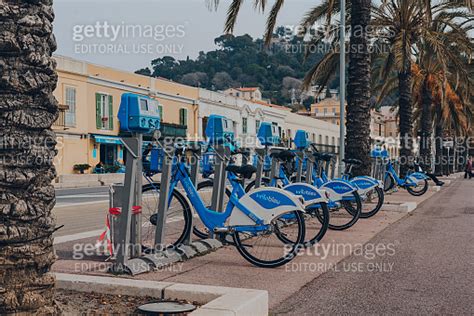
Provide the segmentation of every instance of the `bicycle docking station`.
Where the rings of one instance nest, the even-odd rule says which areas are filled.
[[[108,271],[114,274],[129,274],[134,275],[158,269],[170,264],[216,249],[219,245],[213,241],[199,241],[192,243],[190,235],[186,236],[184,244],[172,249],[166,249],[164,243],[166,228],[166,215],[169,207],[170,181],[175,153],[175,148],[173,144],[163,146],[157,150],[151,149],[151,161],[155,169],[161,168],[161,181],[157,208],[154,247],[145,252],[142,245],[142,172],[143,159],[142,155],[144,134],[152,135],[154,142],[158,142],[159,138],[160,119],[159,115],[158,102],[148,97],[125,92],[122,96],[118,117],[120,122],[120,131],[131,134],[131,137],[122,137],[122,143],[126,150],[126,169],[124,183],[111,185],[109,192],[109,215],[111,226],[112,251],[115,256],[115,261]],[[195,184],[198,176],[198,159],[191,159],[191,171]],[[199,153],[195,152],[196,157],[199,157]],[[156,153],[161,152],[161,156]]]

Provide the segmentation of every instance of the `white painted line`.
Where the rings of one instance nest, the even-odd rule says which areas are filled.
[[[65,199],[82,198],[87,198],[104,197],[109,197],[109,195],[105,194],[80,194],[76,195],[70,195],[58,196],[55,198],[60,199]]]
[[[87,238],[94,237],[99,237],[102,232],[106,229],[99,229],[101,230],[97,230],[85,232],[69,235],[57,237],[54,238],[54,242],[53,243],[54,245],[69,242]]]

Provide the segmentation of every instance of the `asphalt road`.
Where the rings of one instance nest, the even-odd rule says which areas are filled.
[[[56,207],[60,207],[76,205],[83,205],[98,202],[103,202],[108,201],[108,194],[109,186],[102,186],[100,187],[85,188],[63,189],[56,189]]]
[[[369,242],[370,246],[341,262],[329,272],[312,281],[272,311],[272,315],[340,315],[344,314],[371,315],[391,314],[416,315],[474,315],[474,181],[461,179],[453,183],[438,194],[421,205],[414,213],[389,227]],[[372,246],[385,250],[373,257]]]

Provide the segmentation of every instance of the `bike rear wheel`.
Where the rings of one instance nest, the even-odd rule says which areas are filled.
[[[305,234],[305,225],[303,215],[300,211],[291,212],[283,214],[273,220],[271,224],[272,229],[268,231],[256,234],[248,232],[235,232],[233,235],[235,245],[240,254],[249,262],[258,267],[273,268],[281,266],[289,262],[296,257],[297,253],[303,246]],[[294,222],[290,225],[281,226],[281,221],[280,217],[285,216],[290,214],[294,218]],[[282,234],[289,240],[293,240],[296,242],[286,243],[281,238]]]
[[[329,226],[330,217],[329,213],[329,209],[326,203],[320,203],[320,204],[307,207],[303,215],[305,223],[305,238],[304,245],[308,247],[318,242],[323,238],[326,233]],[[289,239],[283,235],[280,235],[281,241],[289,243],[294,243],[297,241]],[[251,181],[247,186],[245,190],[248,192],[252,190],[255,185],[255,181]],[[262,178],[262,186],[268,186],[271,180],[267,178]],[[281,221],[289,221],[293,218],[286,217],[278,219]]]
[[[424,179],[423,184],[422,186],[410,187],[412,186],[407,187],[407,190],[411,195],[416,196],[420,196],[426,193],[428,189],[429,186],[428,181],[427,179]]]
[[[361,215],[362,205],[360,197],[357,191],[354,191],[351,198],[346,199],[339,202],[332,208],[330,204],[329,229],[336,230],[345,230],[353,226],[357,222]]]

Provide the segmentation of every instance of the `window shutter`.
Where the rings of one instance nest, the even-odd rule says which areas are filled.
[[[160,119],[160,121],[163,121],[163,108],[160,104],[158,107]]]
[[[184,123],[183,125],[187,126],[188,124],[187,111],[188,113],[187,109],[183,109],[183,119]]]
[[[109,118],[108,116],[109,128],[111,130],[113,130],[113,124],[114,115],[113,108],[113,97],[111,94],[108,98],[109,102]]]
[[[101,95],[98,93],[96,93],[96,125],[97,129],[101,129],[102,128],[101,111],[100,100],[101,102]]]

